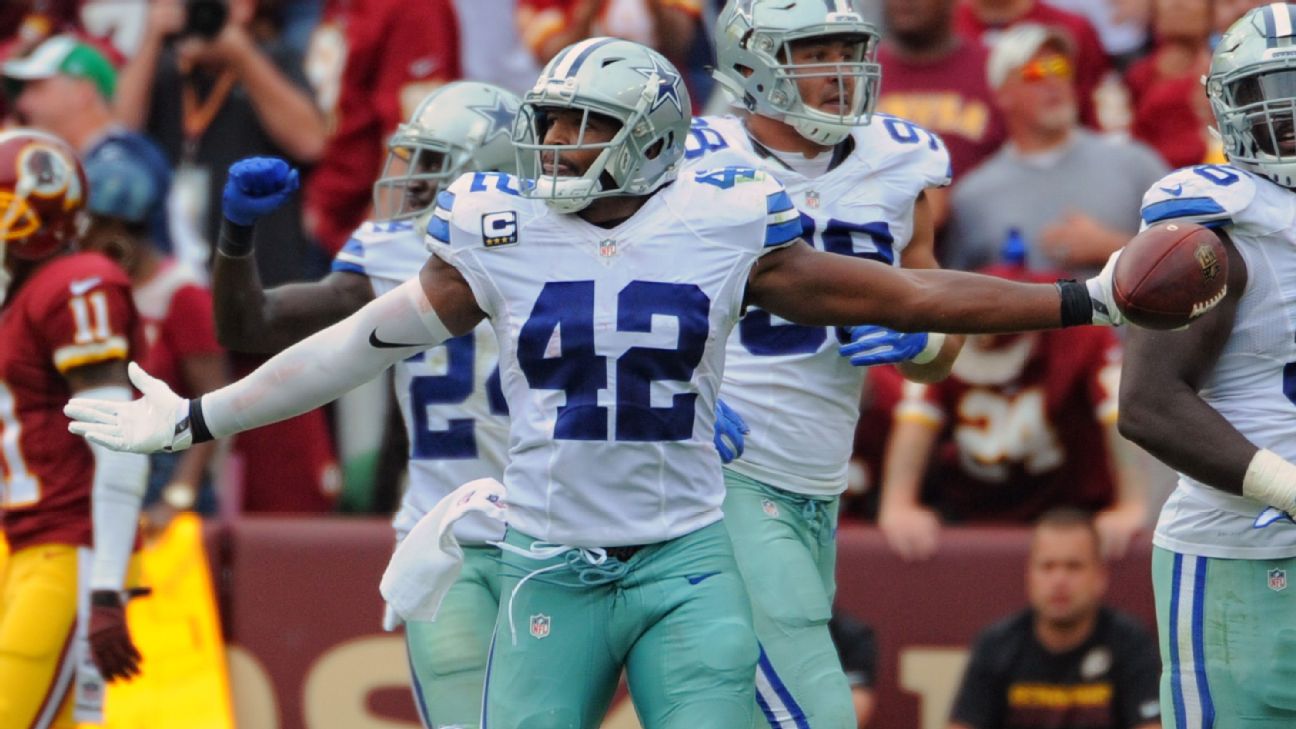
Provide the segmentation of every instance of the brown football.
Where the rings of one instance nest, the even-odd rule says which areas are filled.
[[[1227,293],[1227,253],[1218,236],[1209,229],[1192,223],[1178,221],[1159,224],[1148,228],[1129,241],[1116,263],[1113,281],[1113,292],[1116,303],[1130,322],[1149,329],[1172,329],[1184,326],[1222,301]]]

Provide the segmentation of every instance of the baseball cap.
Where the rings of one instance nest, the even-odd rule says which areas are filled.
[[[111,62],[97,49],[71,35],[59,35],[47,39],[25,56],[5,62],[3,66],[3,75],[9,80],[21,82],[49,78],[59,74],[92,81],[105,99],[111,99],[115,90],[117,73]]]
[[[158,213],[165,200],[169,183],[165,170],[158,169],[145,158],[124,145],[110,144],[102,147],[84,161],[84,165],[89,191],[87,210],[94,214],[131,223],[147,223]]]
[[[1012,72],[1022,67],[1042,49],[1049,48],[1068,56],[1073,56],[1073,48],[1069,37],[1060,30],[1035,23],[1022,23],[1005,30],[993,44],[986,66],[987,81],[991,89],[998,89]]]

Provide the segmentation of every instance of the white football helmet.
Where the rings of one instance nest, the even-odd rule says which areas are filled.
[[[581,41],[562,50],[546,65],[534,87],[523,98],[513,137],[523,197],[543,199],[558,212],[573,213],[585,208],[594,198],[621,195],[647,195],[676,177],[691,122],[691,102],[680,73],[655,50],[630,41],[599,37]],[[550,111],[558,109],[572,109],[584,112],[577,142],[563,145],[543,143]],[[544,172],[543,160],[567,151],[602,150],[590,167],[579,178]],[[607,142],[586,142],[585,137],[591,113],[620,121],[620,130]]]
[[[834,145],[844,140],[854,126],[867,125],[874,109],[882,71],[875,59],[880,34],[875,26],[865,21],[860,0],[818,0],[791,2],[784,0],[728,0],[717,22],[715,32],[717,65],[712,75],[736,103],[752,112],[789,123],[804,137],[818,144]],[[832,38],[856,39],[855,57],[849,62],[792,63],[792,47],[796,42]],[[826,112],[804,102],[796,81],[806,78],[830,78],[836,81],[843,104],[839,113]]]
[[[1250,10],[1223,35],[1215,51],[1205,83],[1207,95],[1214,113],[1225,154],[1233,165],[1256,173],[1284,187],[1296,189],[1296,7],[1282,3],[1273,3]]]
[[[424,97],[407,122],[399,126],[388,142],[388,154],[382,174],[374,184],[374,219],[381,221],[413,218],[426,211],[434,204],[437,191],[467,171],[490,171],[515,172],[515,157],[511,142],[511,130],[520,104],[517,96],[499,87],[481,82],[463,81],[443,85]]]

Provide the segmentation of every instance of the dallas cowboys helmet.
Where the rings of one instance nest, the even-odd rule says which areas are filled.
[[[378,220],[396,220],[415,217],[433,205],[436,191],[466,171],[515,171],[515,157],[511,143],[511,130],[519,105],[518,96],[496,86],[480,82],[462,81],[440,86],[422,100],[407,122],[400,124],[388,143],[389,153],[381,175],[374,185],[374,217]],[[421,184],[424,193],[411,195],[411,189],[418,189]]]
[[[573,44],[557,54],[545,67],[534,87],[524,95],[513,136],[523,196],[545,200],[551,208],[568,214],[585,208],[594,198],[618,195],[646,195],[676,178],[691,120],[691,101],[679,72],[660,53],[634,42],[598,36]],[[549,125],[548,114],[554,109],[572,109],[584,112],[577,141],[572,144],[544,144],[544,134]],[[580,150],[602,150],[590,167],[579,178],[546,173],[541,158],[552,160],[558,153]],[[621,127],[610,141],[597,143],[584,140],[591,113],[620,121]]]
[[[1283,3],[1273,3],[1252,10],[1230,27],[1218,44],[1205,80],[1207,95],[1214,113],[1226,156],[1232,164],[1260,175],[1284,187],[1296,189],[1296,8]]]
[[[717,22],[715,32],[717,63],[713,76],[736,103],[757,114],[785,121],[811,142],[832,146],[847,138],[852,127],[868,124],[875,105],[882,70],[875,59],[879,33],[875,26],[865,21],[860,0],[728,0]],[[848,62],[792,63],[791,47],[795,42],[831,36],[858,38],[856,57]],[[838,113],[826,112],[804,102],[796,81],[803,78],[834,78],[845,107]]]

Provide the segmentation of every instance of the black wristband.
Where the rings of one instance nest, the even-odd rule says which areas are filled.
[[[1056,281],[1061,301],[1061,327],[1067,327],[1093,324],[1093,312],[1094,306],[1086,284],[1068,279]]]
[[[190,427],[192,434],[192,443],[197,444],[213,440],[213,436],[207,426],[202,412],[201,397],[197,397],[189,400],[189,415]]]
[[[116,590],[102,590],[93,590],[90,595],[90,604],[94,607],[122,607],[122,598],[120,592]]]
[[[218,238],[217,248],[220,253],[228,257],[245,257],[253,252],[253,237],[254,225],[240,225],[231,221],[227,218],[222,217]]]

